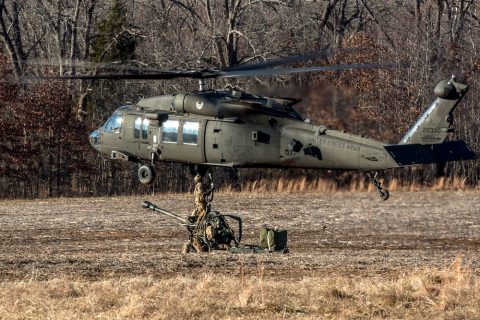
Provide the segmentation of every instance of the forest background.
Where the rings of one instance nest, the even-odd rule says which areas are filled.
[[[317,60],[313,64],[374,63],[395,66],[390,69],[364,70],[228,80],[208,83],[220,89],[230,85],[256,93],[301,98],[298,109],[313,122],[396,143],[433,99],[433,89],[437,82],[455,75],[471,87],[455,113],[455,131],[450,139],[466,140],[478,154],[480,150],[480,94],[479,87],[480,4],[473,0],[320,0],[316,1],[284,0],[129,0],[0,0],[0,198],[70,196],[96,196],[156,192],[180,192],[192,190],[189,168],[179,164],[163,163],[158,165],[157,178],[153,186],[142,186],[137,180],[134,165],[110,160],[94,151],[88,143],[88,134],[102,124],[117,107],[149,96],[195,90],[198,83],[188,80],[160,81],[91,81],[39,82],[27,80],[39,75],[93,74],[103,69],[122,72],[122,65],[163,69],[219,68],[257,62],[327,48],[359,49]],[[387,171],[384,175],[386,180],[396,179],[403,184],[433,185],[439,177],[462,180],[462,185],[480,186],[480,169],[477,160]],[[341,187],[364,179],[361,173],[290,169],[286,170],[272,169],[266,170],[240,169],[241,182],[280,179],[309,181],[321,178]],[[227,169],[215,169],[216,184],[228,185],[230,173]]]

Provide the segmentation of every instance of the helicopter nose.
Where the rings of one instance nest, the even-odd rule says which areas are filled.
[[[91,144],[93,148],[98,149],[99,141],[99,134],[100,136],[99,130],[95,130],[89,135],[89,139],[90,143]]]

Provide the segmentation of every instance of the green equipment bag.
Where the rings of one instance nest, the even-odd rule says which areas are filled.
[[[263,227],[260,231],[260,242],[259,247],[271,251],[276,251],[285,250],[287,247],[287,230],[283,230],[275,228],[267,227]]]

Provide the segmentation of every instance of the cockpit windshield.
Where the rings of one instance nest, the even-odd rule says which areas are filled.
[[[123,122],[123,114],[119,113],[115,112],[106,123],[104,126],[104,131],[107,132],[112,132],[119,133]]]

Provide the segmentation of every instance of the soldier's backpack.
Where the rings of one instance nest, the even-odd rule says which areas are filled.
[[[266,250],[271,251],[287,251],[287,230],[285,230],[269,227],[263,227],[260,231],[260,242],[259,247]]]

